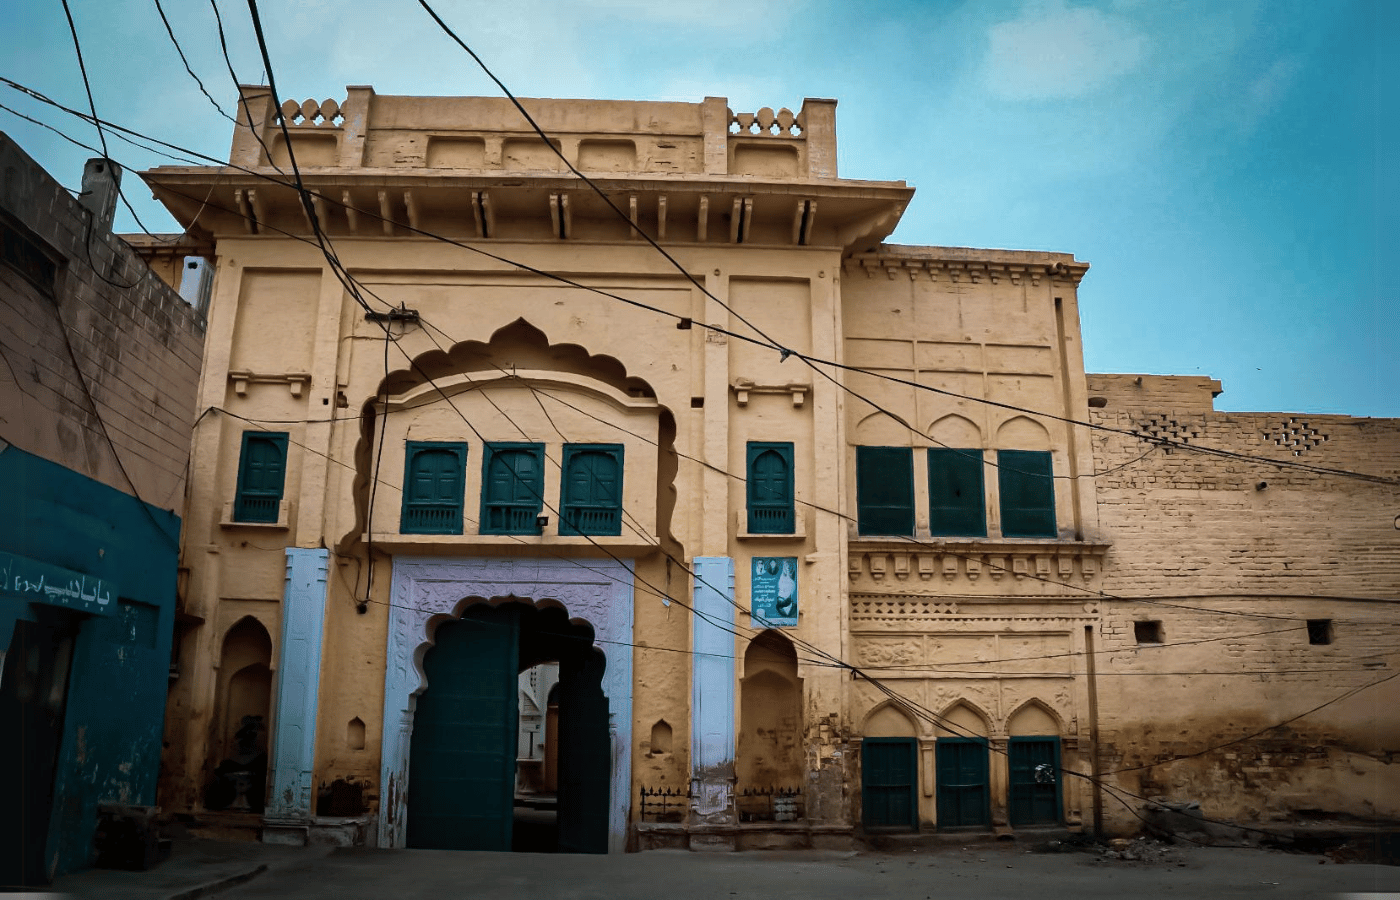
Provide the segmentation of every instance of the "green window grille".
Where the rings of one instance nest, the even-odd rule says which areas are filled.
[[[541,443],[487,443],[484,450],[482,507],[480,531],[484,534],[541,534],[537,521],[542,509],[544,449]]]
[[[400,531],[407,534],[461,534],[463,530],[463,504],[466,445],[461,443],[409,441],[406,445],[405,473]]]
[[[243,434],[236,496],[233,513],[233,521],[252,523],[278,523],[280,505],[284,489],[288,433],[250,431]]]
[[[565,445],[563,455],[563,476],[560,533],[566,535],[621,535],[623,446],[614,444],[593,444],[589,445]]]
[[[918,747],[915,738],[886,738],[866,737],[861,744],[862,810],[863,827],[868,831],[916,831],[918,827]]]
[[[1011,825],[1015,826],[1044,824],[1058,824],[1061,820],[1061,791],[1060,742],[1057,736],[1014,736],[1009,738],[1007,759],[1009,772],[1008,807]]]
[[[983,452],[979,449],[929,448],[928,453],[930,516],[931,533],[936,536],[982,537],[987,536],[984,493]]]
[[[789,442],[749,442],[747,446],[747,490],[748,532],[756,534],[792,534],[795,526],[794,493],[793,444]]]
[[[988,745],[986,738],[938,738],[935,743],[937,824],[939,828],[986,826],[990,823]]]
[[[863,535],[914,535],[914,502],[912,448],[886,447],[856,447],[856,457],[858,532]]]
[[[997,455],[1002,533],[1003,537],[1057,537],[1057,530],[1054,503],[1054,485],[1051,454],[1047,451],[1029,451],[1001,450]]]

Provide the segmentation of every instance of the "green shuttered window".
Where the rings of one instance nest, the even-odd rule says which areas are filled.
[[[749,442],[747,446],[747,490],[748,532],[756,534],[792,534],[795,526],[794,496],[793,444],[789,442]]]
[[[236,496],[233,513],[233,521],[252,523],[276,523],[279,518],[280,502],[283,496],[288,439],[288,433],[250,431],[243,434]]]
[[[928,461],[931,534],[937,536],[986,537],[987,533],[984,496],[983,451],[979,449],[963,449],[929,448]]]
[[[461,534],[463,530],[463,511],[464,481],[467,446],[462,443],[409,441],[406,445],[406,454],[402,513],[400,532],[410,534]]]
[[[1047,451],[1029,451],[1003,450],[997,453],[1002,534],[1006,537],[1057,537],[1057,531],[1054,504],[1054,486],[1051,454]]]
[[[623,455],[623,446],[616,444],[583,444],[564,446],[560,535],[621,535]]]
[[[484,534],[541,534],[537,521],[542,509],[544,447],[537,443],[487,443],[484,450],[482,507],[480,531]]]
[[[861,535],[912,535],[914,531],[914,505],[912,449],[893,447],[856,447],[858,530]]]

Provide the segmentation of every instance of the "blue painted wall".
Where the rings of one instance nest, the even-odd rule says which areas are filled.
[[[86,867],[90,857],[98,803],[106,801],[154,806],[175,608],[180,519],[170,511],[159,510],[76,472],[10,446],[0,452],[0,494],[10,508],[0,519],[0,549],[112,581],[118,590],[118,611],[112,616],[81,616],[72,665],[50,827],[48,857],[61,873]]]

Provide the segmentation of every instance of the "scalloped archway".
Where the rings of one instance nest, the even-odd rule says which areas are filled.
[[[609,852],[624,851],[631,781],[632,657],[634,582],[631,561],[545,558],[394,558],[385,678],[378,843],[382,847],[405,847],[407,813],[407,784],[416,697],[425,687],[422,660],[430,643],[431,621],[458,614],[465,605],[481,598],[561,605],[572,620],[582,620],[594,629],[595,646],[607,660],[602,686],[608,700],[612,766],[609,807]]]

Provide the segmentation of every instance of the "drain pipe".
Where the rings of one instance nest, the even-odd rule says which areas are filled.
[[[1090,729],[1090,754],[1091,782],[1093,787],[1092,800],[1093,826],[1095,837],[1101,837],[1103,833],[1103,803],[1101,781],[1101,769],[1099,751],[1099,723],[1094,630],[1092,624],[1084,627],[1085,641]]]

